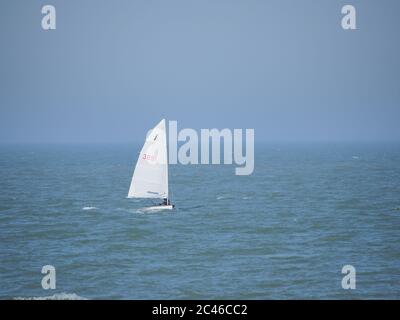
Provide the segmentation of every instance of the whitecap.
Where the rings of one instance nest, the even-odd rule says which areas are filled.
[[[85,207],[84,207],[81,209],[86,211],[89,210],[97,210],[97,207],[87,206]]]
[[[74,293],[70,294],[66,293],[58,293],[60,294],[55,294],[51,296],[33,297],[15,297],[14,300],[89,300]]]

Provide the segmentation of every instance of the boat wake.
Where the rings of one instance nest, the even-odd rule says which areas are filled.
[[[87,300],[89,299],[76,295],[78,294],[72,293],[73,294],[63,293],[58,293],[60,294],[55,294],[51,296],[33,297],[15,297],[14,300]]]
[[[194,205],[196,206],[184,207],[179,207],[180,209],[185,210],[190,210],[202,208],[207,207],[204,205]]]

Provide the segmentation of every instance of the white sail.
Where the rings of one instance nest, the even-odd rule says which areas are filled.
[[[128,194],[128,198],[168,198],[168,167],[166,127],[165,120],[164,118],[148,135],[139,156],[135,169]]]

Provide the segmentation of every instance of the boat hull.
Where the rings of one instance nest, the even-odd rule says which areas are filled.
[[[146,210],[151,211],[170,210],[174,209],[174,205],[159,205],[157,206],[147,207]]]

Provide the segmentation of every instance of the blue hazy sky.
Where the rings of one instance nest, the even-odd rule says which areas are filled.
[[[400,140],[400,1],[276,0],[193,0],[45,1],[1,0],[0,5],[0,142],[117,142],[142,141],[147,130],[161,119],[178,120],[178,127],[209,128],[255,128],[257,140]],[[44,32],[41,27],[41,7],[46,4],[55,5],[57,12],[57,30]],[[344,31],[341,27],[341,9],[344,4],[353,4],[357,10],[357,31]]]

